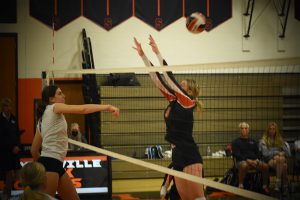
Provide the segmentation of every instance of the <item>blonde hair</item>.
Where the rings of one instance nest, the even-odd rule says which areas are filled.
[[[192,98],[193,98],[196,104],[197,110],[198,112],[202,111],[204,106],[203,102],[198,99],[198,97],[200,94],[200,89],[195,80],[191,79],[186,79],[187,83],[188,89],[191,90],[192,94]]]
[[[274,122],[270,122],[267,127],[263,135],[263,138],[262,138],[265,143],[266,143],[267,147],[275,146],[276,147],[282,147],[282,146],[284,143],[283,139],[279,130],[279,129],[278,125]],[[271,126],[274,126],[275,128],[275,137],[273,141],[269,135],[269,130]],[[275,141],[274,142],[274,143],[271,142]]]
[[[11,106],[12,102],[13,101],[9,98],[2,98],[1,103],[1,109],[2,111],[4,107],[7,106]]]
[[[21,183],[24,188],[24,192],[23,193],[20,197],[19,199],[22,200],[48,200],[49,198],[48,196],[40,191],[41,187],[41,186],[46,180],[45,181],[46,175],[46,171],[43,165],[37,162],[28,162],[21,170]]]

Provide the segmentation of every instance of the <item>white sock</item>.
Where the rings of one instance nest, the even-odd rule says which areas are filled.
[[[244,188],[243,184],[239,184],[238,188],[239,187],[240,188]]]
[[[201,197],[198,197],[194,200],[206,200],[205,196]]]
[[[167,192],[167,190],[165,186],[163,185],[161,188],[160,192],[160,196],[166,196]]]

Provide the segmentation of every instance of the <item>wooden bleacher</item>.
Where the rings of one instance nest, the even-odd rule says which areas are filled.
[[[177,81],[187,78],[192,78],[196,80],[201,88],[201,94],[200,98],[206,107],[201,114],[195,112],[194,133],[194,138],[199,147],[201,155],[205,156],[207,147],[210,146],[212,152],[220,150],[224,150],[225,145],[229,143],[234,139],[239,136],[238,129],[238,124],[242,121],[247,121],[250,125],[250,135],[255,139],[260,139],[269,121],[276,121],[282,128],[284,137],[290,141],[295,140],[300,132],[300,74],[265,74],[260,74],[192,74],[188,75],[184,74],[176,74]],[[116,119],[112,118],[111,114],[106,112],[101,112],[101,141],[104,148],[111,151],[143,159],[146,147],[152,145],[160,144],[164,150],[169,150],[169,144],[164,140],[165,130],[165,125],[163,117],[163,110],[167,106],[167,102],[153,85],[148,75],[138,74],[137,78],[141,84],[140,86],[105,86],[105,81],[106,77],[102,75],[97,77],[100,88],[101,103],[115,105],[119,107],[121,111],[120,118]],[[112,165],[113,175],[113,179],[143,178],[147,177],[152,178],[163,177],[163,174],[156,172],[118,160],[113,160]],[[204,157],[204,176],[222,176],[228,168],[232,166],[232,159],[224,157],[222,158],[212,158]],[[170,163],[170,159],[164,159],[160,160],[151,160],[151,162],[166,166]]]

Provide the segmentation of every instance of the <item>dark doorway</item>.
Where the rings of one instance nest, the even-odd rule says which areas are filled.
[[[0,100],[4,97],[12,98],[11,99],[13,103],[12,108],[13,115],[14,114],[17,118],[18,114],[18,78],[17,55],[17,34],[15,33],[0,33],[0,87],[1,85],[0,94]]]

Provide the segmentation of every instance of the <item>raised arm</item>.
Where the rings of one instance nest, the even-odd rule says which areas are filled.
[[[174,94],[177,98],[178,101],[183,107],[188,108],[195,106],[195,103],[193,99],[182,89],[180,85],[176,80],[172,72],[163,72],[165,79],[170,87]],[[161,66],[166,66],[168,65],[166,61],[163,58],[155,41],[153,37],[150,34],[149,39],[149,45],[151,46],[152,50],[156,55]]]
[[[163,80],[161,76],[158,72],[149,72],[149,74],[152,80],[155,85],[167,99],[168,101],[172,101],[176,98],[174,93],[171,89]],[[149,60],[144,53],[142,48],[141,43],[138,42],[136,38],[134,38],[135,47],[134,45],[133,48],[134,49],[138,52],[139,55],[142,59],[145,65],[149,67],[154,65],[149,61]]]
[[[166,61],[163,58],[156,43],[154,39],[150,34],[149,36],[149,45],[151,46],[152,50],[156,55],[161,66],[168,65]]]
[[[195,101],[189,96],[185,90],[183,90],[179,83],[176,80],[172,72],[163,72],[165,79],[166,80],[168,84],[174,92],[175,96],[177,97],[177,101],[185,108],[191,108],[195,106]]]

